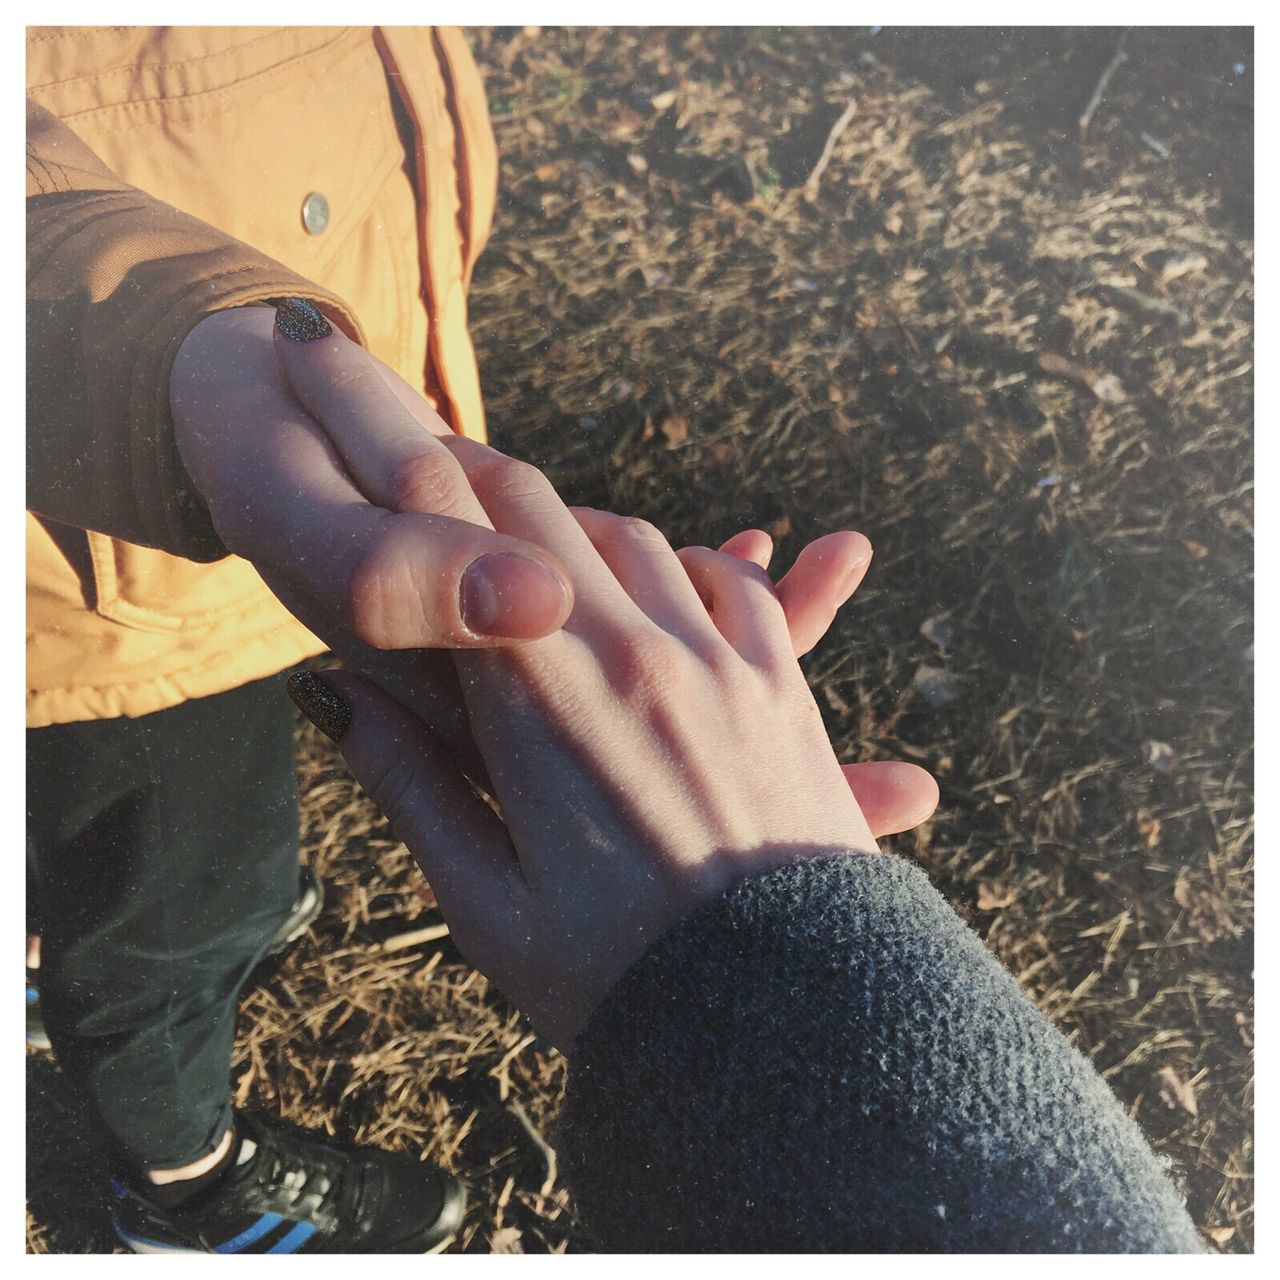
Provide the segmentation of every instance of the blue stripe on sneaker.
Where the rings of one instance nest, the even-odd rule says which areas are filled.
[[[40,998],[39,989],[28,985],[26,988],[26,1004],[30,1005],[38,1002]]]
[[[232,1253],[240,1251],[263,1237],[284,1220],[280,1215],[266,1212],[254,1224],[234,1237],[214,1247],[214,1253]]]
[[[300,1222],[286,1235],[265,1252],[270,1254],[285,1253],[291,1253],[295,1251],[317,1231],[316,1226],[309,1222]]]

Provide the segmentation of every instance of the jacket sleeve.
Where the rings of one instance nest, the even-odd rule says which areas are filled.
[[[1177,1192],[1136,1126],[1089,1063],[1053,1028],[917,869],[895,856],[842,856],[804,861],[743,883],[680,924],[642,957],[594,1014],[572,1052],[560,1139],[566,1173],[586,1223],[605,1249],[621,1251],[838,1252],[1199,1252],[1203,1248]]]
[[[108,534],[198,560],[214,559],[225,553],[182,466],[174,440],[168,402],[168,380],[178,346],[197,322],[216,311],[290,293],[317,301],[354,339],[363,340],[357,321],[341,300],[240,242],[122,182],[63,122],[28,98],[26,172],[28,509],[55,521]]]

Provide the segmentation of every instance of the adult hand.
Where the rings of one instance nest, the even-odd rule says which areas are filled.
[[[204,484],[218,499],[211,512],[241,511],[242,520],[214,515],[225,541],[254,562],[279,597],[353,668],[369,675],[438,732],[474,777],[485,777],[470,740],[452,665],[437,654],[375,651],[478,641],[457,627],[458,593],[454,576],[470,555],[490,554],[482,540],[491,524],[451,455],[435,442],[453,434],[421,396],[384,364],[329,326],[314,308],[284,307],[273,336],[276,365],[268,423],[275,447],[262,462],[228,434],[206,397],[226,394],[208,379],[191,386],[191,370],[205,368],[228,379],[239,359],[257,361],[258,374],[233,384],[261,404],[269,372],[261,343],[270,311],[235,311],[237,329],[216,315],[202,325],[213,351],[197,366],[201,348],[184,345],[176,396],[189,403],[178,438],[187,464],[212,473]],[[815,645],[868,570],[870,544],[859,534],[834,534],[807,547],[778,586],[778,598],[798,656]],[[937,786],[923,769],[899,761],[846,764],[846,777],[876,837],[906,830],[925,820],[937,804]],[[508,611],[507,632],[540,634],[529,622],[553,617],[557,596],[548,594],[543,580],[516,576],[504,583],[491,600]],[[761,530],[746,530],[723,545],[726,552],[768,567],[773,541]],[[208,464],[220,448],[232,454],[232,466],[221,476]],[[384,522],[389,510],[420,514],[392,529]],[[379,546],[364,531],[370,521],[379,521]],[[335,569],[326,539],[349,570]],[[563,573],[554,555],[528,548]],[[704,550],[689,548],[681,556],[700,556]]]
[[[842,773],[795,657],[786,617],[766,574],[746,561],[714,552],[679,559],[652,526],[600,513],[569,513],[540,473],[468,440],[447,440],[497,529],[550,548],[571,571],[577,591],[573,613],[562,632],[506,651],[455,653],[471,729],[502,810],[502,820],[471,788],[429,730],[376,687],[344,672],[294,682],[301,706],[339,738],[346,760],[422,864],[462,952],[503,989],[550,1039],[568,1048],[599,1000],[653,939],[740,878],[816,853],[874,853],[873,835]]]
[[[819,538],[802,549],[793,566],[777,583],[776,592],[797,658],[812,649],[827,631],[840,608],[853,596],[865,576],[871,560],[872,549],[868,540],[859,533],[841,532]],[[911,830],[926,821],[936,809],[940,798],[937,782],[925,769],[903,760],[852,762],[840,767],[875,838]],[[773,554],[772,538],[760,529],[744,530],[723,544],[719,551],[767,570]],[[692,567],[696,583],[698,563],[705,563],[705,549],[685,548],[677,553],[681,561]]]

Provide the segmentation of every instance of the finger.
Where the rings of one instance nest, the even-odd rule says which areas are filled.
[[[875,838],[910,830],[926,821],[936,809],[939,801],[939,790],[936,780],[923,768],[900,760],[842,765],[842,770],[863,815]]]
[[[747,529],[736,534],[719,547],[722,553],[755,563],[762,569],[767,570],[773,553],[773,540],[767,532],[757,529]]]
[[[425,431],[436,437],[447,437],[455,433],[425,398],[422,393],[414,388],[394,370],[377,360],[374,367],[403,406]]]
[[[842,531],[819,538],[802,549],[793,566],[777,584],[777,592],[791,635],[795,655],[799,657],[813,648],[829,628],[838,610],[852,595],[864,577],[872,557],[871,544],[861,533]]]
[[[307,717],[336,742],[349,768],[414,856],[435,891],[448,924],[465,950],[466,937],[521,938],[521,920],[527,901],[527,889],[504,824],[464,779],[446,752],[421,723],[370,682],[349,672],[301,672],[289,677],[289,694]]]
[[[570,623],[580,625],[591,622],[632,623],[639,613],[580,525],[543,473],[533,465],[507,456],[478,442],[455,435],[440,442],[457,460],[496,530],[548,550],[572,575],[576,603]]]
[[[643,612],[660,627],[694,647],[723,642],[687,572],[663,534],[651,523],[589,508],[570,507],[570,511],[620,585]]]
[[[452,652],[446,650],[412,649],[393,651],[377,650],[354,641],[330,646],[344,668],[368,678],[424,725],[445,749],[457,768],[473,781],[491,790],[486,765],[472,735]]]
[[[761,667],[775,667],[784,657],[789,663],[792,658],[792,646],[786,619],[773,584],[765,570],[755,563],[704,547],[688,547],[680,550],[678,558],[721,635],[745,660]]]
[[[227,464],[221,486],[235,497],[220,504],[218,523],[225,540],[274,578],[269,584],[279,595],[277,578],[285,578],[294,587],[285,603],[331,645],[336,621],[364,643],[378,649],[481,647],[549,635],[563,624],[573,606],[568,571],[542,552],[491,528],[441,516],[416,513],[392,514],[366,502],[350,482],[329,438],[297,411],[260,424],[260,447]]]
[[[414,511],[452,517],[487,526],[489,522],[453,456],[439,445],[441,437],[452,433],[424,401],[417,412],[409,411],[401,390],[381,374],[377,362],[360,346],[332,327],[313,303],[300,299],[283,299],[277,307],[274,341],[277,358],[295,395],[331,439],[359,489],[371,503],[393,512]],[[427,427],[426,422],[438,423],[438,430]]]

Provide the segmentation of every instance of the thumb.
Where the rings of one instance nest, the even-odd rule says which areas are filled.
[[[926,821],[936,810],[939,800],[939,790],[936,780],[924,768],[902,761],[877,761],[840,766],[873,835],[877,838],[910,830]]]

